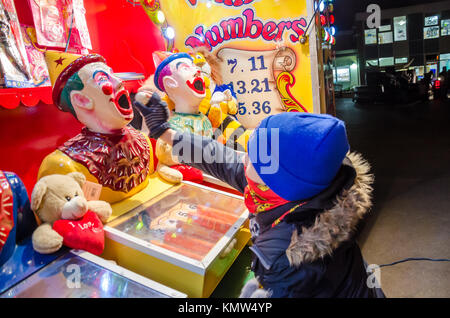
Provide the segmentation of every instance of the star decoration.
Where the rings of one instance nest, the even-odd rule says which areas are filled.
[[[64,60],[66,59],[61,57],[57,60],[55,60],[55,61],[57,65],[56,67],[58,67],[58,65],[61,65],[62,67],[63,60]]]

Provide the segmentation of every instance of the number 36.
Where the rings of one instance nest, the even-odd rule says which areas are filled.
[[[271,112],[270,101],[264,101],[262,105],[257,101],[256,101],[252,103],[252,104],[254,108],[253,110],[253,114],[257,115],[258,114],[261,112],[261,107],[262,109],[262,110],[265,114],[269,114]]]
[[[253,110],[253,114],[257,115],[261,113],[261,111],[266,114],[268,114],[271,112],[270,101],[264,101],[261,106],[261,103],[257,101],[252,102]],[[245,106],[245,103],[241,102],[239,102],[239,107],[238,114],[242,116],[247,114],[247,110]],[[251,111],[249,111],[248,114],[251,114]]]

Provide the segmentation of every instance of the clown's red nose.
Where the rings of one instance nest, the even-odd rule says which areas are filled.
[[[105,95],[111,95],[113,91],[113,88],[111,83],[104,83],[106,84],[102,85],[102,90]]]

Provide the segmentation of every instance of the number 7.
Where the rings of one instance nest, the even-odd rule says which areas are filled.
[[[230,73],[234,73],[234,70],[237,65],[237,59],[229,59],[228,61],[228,65],[235,65],[231,68]]]

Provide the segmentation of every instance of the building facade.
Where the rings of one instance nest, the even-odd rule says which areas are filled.
[[[419,79],[427,72],[432,71],[436,77],[444,68],[450,69],[450,1],[441,1],[443,2],[428,3],[420,5],[385,10],[381,10],[381,25],[377,28],[368,28],[367,19],[370,14],[365,12],[356,14],[354,32],[358,55],[358,62],[360,83],[365,85],[365,69],[370,65],[384,67],[405,65],[411,61],[410,69],[414,69]]]

